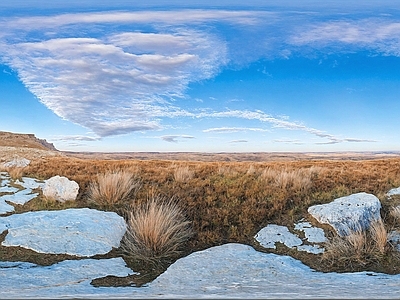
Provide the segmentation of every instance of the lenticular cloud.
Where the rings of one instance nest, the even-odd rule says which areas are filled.
[[[183,96],[189,82],[206,79],[215,75],[221,66],[227,62],[225,43],[209,33],[182,28],[165,28],[151,32],[143,30],[135,30],[135,26],[130,27],[120,25],[116,13],[114,26],[96,28],[97,22],[89,30],[90,25],[80,23],[57,26],[57,21],[49,34],[47,28],[23,31],[24,36],[17,36],[16,30],[13,31],[12,22],[8,24],[8,33],[3,35],[2,48],[6,50],[2,54],[5,62],[17,71],[21,80],[40,101],[62,118],[91,129],[100,136],[106,136],[136,131],[160,129],[158,119],[168,112],[170,100]]]

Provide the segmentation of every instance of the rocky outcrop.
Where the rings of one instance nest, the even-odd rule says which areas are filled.
[[[73,200],[76,200],[79,190],[79,185],[74,181],[69,180],[68,178],[57,175],[45,181],[43,188],[43,195],[47,198],[56,200],[62,202]]]
[[[381,204],[378,198],[372,194],[368,194],[363,192],[335,199],[333,202],[327,204],[317,205],[309,207],[308,211],[318,222],[332,226],[339,235],[342,236],[348,235],[353,230],[363,230],[368,229],[372,221],[381,219],[380,212]]]
[[[3,167],[8,168],[16,167],[20,168],[28,166],[30,164],[30,160],[29,160],[25,158],[14,158],[13,160],[3,163]]]
[[[17,147],[21,147],[34,148],[44,150],[58,151],[53,144],[48,142],[44,139],[36,138],[34,134],[21,134],[8,132],[0,131],[0,146]]]

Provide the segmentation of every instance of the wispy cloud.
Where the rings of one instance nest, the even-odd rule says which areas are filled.
[[[298,122],[293,122],[289,120],[288,116],[281,116],[285,119],[274,117],[259,110],[255,111],[242,110],[229,110],[231,111],[219,112],[204,112],[198,115],[198,117],[213,117],[220,118],[224,117],[228,118],[239,118],[251,120],[257,120],[263,123],[269,123],[272,128],[279,128],[289,130],[297,130],[305,132],[318,137],[327,139],[329,141],[318,143],[321,144],[332,144],[344,142],[375,142],[374,140],[351,138],[342,138],[328,133],[324,131],[307,126]],[[225,127],[221,128],[212,128],[204,130],[204,132],[217,132],[219,133],[234,132],[234,130],[241,131],[249,130],[249,128],[234,128]]]
[[[289,43],[296,46],[309,46],[321,48],[327,47],[331,48],[334,47],[337,51],[346,52],[351,52],[355,49],[365,48],[374,50],[384,54],[391,55],[400,56],[400,22],[376,18],[364,18],[366,19],[353,20],[328,21],[308,24],[297,30],[289,39]]]
[[[238,140],[233,140],[228,143],[247,143],[248,141],[249,140],[240,139]]]
[[[305,143],[300,141],[301,140],[295,139],[276,139],[272,141],[275,141],[273,142],[280,143],[290,144],[301,145]]]
[[[48,140],[52,142],[57,141],[87,141],[91,142],[93,141],[97,141],[101,140],[101,138],[96,136],[90,136],[76,135],[72,135],[70,136],[62,136],[52,137],[52,138]]]
[[[194,137],[193,136],[185,135],[165,135],[160,137],[163,141],[175,143],[177,143],[183,139],[194,139]]]
[[[208,133],[228,133],[245,132],[249,131],[258,132],[267,132],[271,130],[260,128],[241,127],[221,127],[219,128],[211,128],[203,130],[203,132]]]

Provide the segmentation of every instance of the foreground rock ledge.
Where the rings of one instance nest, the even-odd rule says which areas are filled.
[[[84,260],[72,262],[67,261],[48,267],[42,267],[26,263],[0,263],[0,282],[7,288],[0,290],[0,298],[90,298],[116,298],[135,299],[162,298],[173,299],[226,298],[269,299],[343,298],[398,299],[400,275],[389,275],[370,272],[346,273],[325,273],[317,272],[292,257],[258,252],[248,245],[236,244],[228,244],[193,253],[177,261],[155,280],[142,288],[128,287],[107,287],[97,288],[90,285],[90,279],[108,274],[119,276],[132,272],[125,268],[121,259],[105,260]]]
[[[99,254],[106,254],[114,248],[118,248],[121,240],[126,230],[126,224],[123,218],[113,212],[105,212],[93,209],[84,208],[80,209],[69,209],[57,211],[45,211],[29,212],[21,214],[16,214],[0,218],[0,233],[8,229],[8,233],[2,243],[3,246],[20,246],[41,253],[66,254],[80,256],[91,256]]]

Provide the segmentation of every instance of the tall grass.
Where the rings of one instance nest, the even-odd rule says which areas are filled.
[[[117,170],[102,174],[98,174],[96,180],[90,183],[88,192],[90,201],[100,205],[112,205],[121,204],[134,194],[140,187],[140,183],[135,177],[132,173],[125,171],[121,170]]]
[[[359,226],[352,229],[348,229],[348,235],[344,236],[335,236],[327,242],[325,244],[325,251],[322,257],[324,261],[330,261],[332,265],[336,264],[341,265],[350,265],[354,264],[359,265],[366,265],[372,262],[378,261],[385,255],[390,253],[393,250],[388,241],[388,233],[383,222],[379,219],[372,222],[368,230],[364,230]]]
[[[310,189],[312,185],[312,179],[314,175],[318,173],[322,169],[314,167],[309,168],[303,168],[291,170],[286,168],[277,170],[276,169],[268,168],[264,169],[262,173],[261,172],[261,177],[265,179],[267,183],[272,184],[281,189],[286,189],[301,190],[306,191]]]
[[[400,223],[400,206],[395,206],[397,207],[392,207],[390,211],[390,215],[394,218],[397,223]]]
[[[195,173],[193,172],[195,171],[190,170],[188,166],[179,166],[181,167],[176,167],[174,171],[174,180],[178,182],[186,182],[194,178]]]
[[[25,167],[18,167],[15,166],[11,167],[7,167],[3,169],[7,172],[8,172],[9,175],[13,180],[20,179],[24,176],[24,171]]]
[[[122,250],[127,257],[134,260],[157,265],[163,262],[163,260],[172,258],[179,254],[182,246],[192,235],[190,223],[186,218],[182,210],[174,200],[165,200],[159,197],[153,197],[140,207],[128,212],[127,231],[122,242]]]

